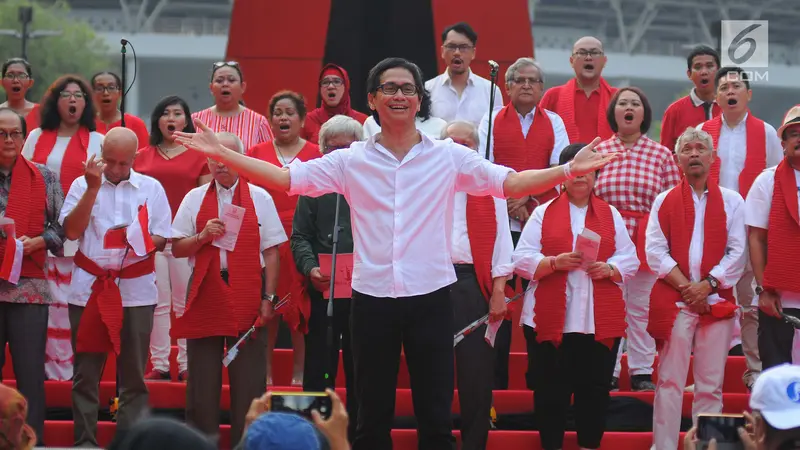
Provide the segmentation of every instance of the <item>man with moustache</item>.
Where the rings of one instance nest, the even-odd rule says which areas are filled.
[[[729,347],[736,320],[736,305],[733,289],[744,271],[746,242],[744,220],[744,201],[736,191],[722,187],[708,175],[715,158],[710,134],[689,127],[677,140],[675,158],[684,175],[679,185],[658,195],[653,203],[647,226],[645,247],[648,265],[659,278],[651,291],[649,318],[647,330],[655,340],[659,351],[658,380],[655,397],[653,423],[653,447],[658,450],[676,448],[678,444],[684,388],[692,354],[695,385],[692,414],[696,421],[697,413],[720,413],[722,409],[722,387]]]
[[[78,241],[79,249],[75,256],[70,295],[68,299],[74,360],[72,398],[74,426],[74,445],[98,447],[96,438],[100,380],[109,351],[116,352],[120,395],[120,406],[117,416],[117,430],[128,429],[147,412],[148,404],[148,389],[144,380],[144,372],[148,357],[154,310],[158,296],[155,281],[154,252],[163,249],[170,234],[171,210],[164,190],[159,181],[131,170],[138,147],[138,139],[132,130],[120,127],[110,130],[104,139],[99,161],[93,155],[85,164],[85,174],[73,182],[64,202],[59,219],[67,238]],[[138,236],[150,252],[132,248],[127,236]]]
[[[800,249],[800,210],[797,203],[800,192],[800,106],[795,106],[786,114],[783,124],[777,132],[781,139],[785,158],[774,168],[770,168],[759,175],[755,180],[746,201],[746,223],[749,227],[750,260],[757,285],[755,292],[758,297],[758,348],[764,370],[785,363],[792,363],[792,350],[797,334],[791,325],[785,322],[780,313],[800,318],[800,279],[795,268]]]
[[[693,82],[694,86],[688,95],[679,99],[670,105],[665,112],[662,120],[661,135],[661,144],[669,149],[674,151],[678,136],[688,127],[694,127],[721,114],[721,107],[715,102],[716,94],[714,81],[716,73],[720,67],[720,58],[716,50],[704,45],[700,45],[695,47],[687,57],[687,77]]]
[[[717,156],[710,169],[710,178],[723,187],[737,191],[745,200],[756,177],[765,169],[776,166],[782,159],[783,152],[779,135],[771,125],[757,118],[750,112],[748,107],[752,94],[747,74],[740,67],[724,67],[717,72],[715,82],[717,94],[716,101],[723,111],[721,115],[699,125],[697,129],[702,129],[711,135]],[[744,383],[750,390],[761,369],[761,364],[759,356],[758,331],[759,321],[756,308],[752,305],[754,294],[753,271],[748,265],[736,289],[737,303],[743,307],[741,323],[742,348],[746,358],[747,368],[743,378]]]
[[[602,71],[607,61],[602,44],[597,38],[587,36],[580,39],[574,44],[570,62],[576,76],[565,84],[551,88],[545,93],[539,105],[543,108],[555,112],[563,119],[570,142],[590,142],[599,135],[604,141],[614,134],[606,118],[606,107],[618,88],[611,87],[602,77]]]
[[[440,118],[447,122],[458,120],[464,120],[472,123],[477,126],[488,110],[490,101],[490,81],[477,75],[471,71],[470,66],[476,55],[478,35],[468,23],[460,22],[446,28],[442,34],[442,47],[441,56],[447,68],[445,72],[425,83],[425,88],[430,92],[432,104],[431,110],[432,116]],[[502,104],[502,94],[499,87],[495,86],[495,109],[499,109]]]

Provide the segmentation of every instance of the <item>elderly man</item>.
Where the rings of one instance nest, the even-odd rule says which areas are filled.
[[[328,388],[335,388],[340,348],[341,348],[347,394],[347,408],[349,417],[348,434],[351,442],[354,438],[358,407],[355,395],[353,364],[351,350],[349,319],[351,298],[347,297],[336,298],[333,304],[332,324],[328,323],[327,308],[330,289],[330,272],[324,273],[320,266],[320,254],[329,257],[332,251],[334,226],[338,204],[338,233],[337,254],[353,254],[353,238],[350,220],[350,208],[347,202],[337,194],[331,193],[316,198],[304,196],[299,197],[293,221],[291,247],[297,270],[310,281],[308,290],[311,301],[311,315],[308,323],[309,331],[305,336],[306,352],[303,391],[321,392]],[[324,124],[320,130],[319,145],[323,154],[349,147],[354,142],[363,140],[362,126],[355,119],[342,115],[337,115]],[[327,342],[327,328],[330,324],[333,330],[333,342]],[[337,264],[343,264],[340,258]]]
[[[17,387],[29,402],[28,422],[36,432],[38,442],[42,444],[45,413],[45,353],[48,323],[48,307],[53,301],[43,270],[46,249],[55,253],[61,250],[64,236],[58,218],[63,200],[63,195],[56,175],[44,166],[27,161],[21,154],[27,132],[25,119],[12,109],[3,106],[0,110],[0,192],[0,216],[14,221],[14,235],[10,235],[11,227],[0,227],[0,253],[2,260],[0,271],[0,348],[4,349],[7,343],[12,356]],[[5,350],[0,355],[0,369],[5,363]]]
[[[456,191],[454,202],[453,228],[451,234],[450,254],[458,280],[449,288],[454,315],[454,333],[488,313],[492,322],[502,321],[507,311],[505,300],[505,284],[508,277],[513,271],[511,256],[513,249],[505,201],[487,196],[475,196]],[[461,415],[462,444],[464,449],[485,449],[487,444],[492,400],[492,389],[494,373],[494,347],[483,338],[487,327],[482,326],[468,336],[456,346],[456,375]],[[465,121],[454,121],[447,126],[442,134],[442,139],[450,138],[455,142],[477,151],[478,135],[475,125]]]
[[[173,337],[187,339],[188,370],[192,374],[187,383],[187,422],[209,436],[217,438],[219,427],[219,409],[222,386],[222,364],[225,348],[230,349],[244,332],[256,323],[258,327],[252,340],[248,340],[239,347],[237,356],[229,366],[231,405],[231,442],[235,445],[242,437],[245,416],[252,400],[260,396],[266,390],[266,331],[262,326],[272,317],[274,293],[277,285],[279,265],[278,246],[287,240],[272,199],[266,191],[249,183],[240,185],[238,172],[209,158],[208,167],[215,181],[191,190],[182,201],[172,226],[173,243],[172,252],[177,258],[188,257],[193,271],[189,285],[185,312],[177,318],[171,332]],[[237,136],[230,133],[219,133],[220,143],[233,151],[244,153],[243,144]],[[227,230],[239,226],[238,231]]]
[[[659,278],[651,292],[648,331],[655,340],[659,349],[658,381],[655,395],[653,425],[655,450],[676,448],[678,444],[683,394],[692,353],[695,385],[692,413],[695,420],[698,413],[718,413],[722,411],[722,387],[727,356],[734,327],[737,307],[732,290],[742,275],[746,263],[745,252],[744,201],[737,192],[720,186],[710,176],[710,168],[715,158],[711,135],[689,127],[678,139],[676,146],[676,160],[684,175],[679,185],[658,195],[654,201],[647,225],[645,246],[648,264]]]
[[[97,446],[96,435],[100,380],[109,350],[116,352],[120,395],[120,406],[117,418],[118,429],[129,429],[148,409],[148,389],[144,381],[144,371],[147,361],[157,294],[154,269],[154,252],[163,248],[170,233],[171,213],[164,189],[155,179],[136,173],[131,168],[138,148],[138,139],[130,129],[114,128],[105,136],[100,159],[90,158],[86,164],[85,175],[76,179],[72,184],[64,202],[59,220],[63,225],[66,238],[80,241],[72,277],[72,290],[68,299],[73,348],[75,354],[72,396],[75,446]]]
[[[800,249],[800,209],[798,199],[800,188],[800,106],[795,106],[786,114],[783,124],[776,132],[782,141],[784,158],[777,167],[762,172],[755,180],[746,201],[746,223],[749,228],[750,260],[757,285],[754,292],[758,295],[759,317],[758,348],[764,369],[784,363],[791,363],[793,341],[800,339],[791,326],[783,320],[782,313],[800,318],[800,279],[794,269]]]

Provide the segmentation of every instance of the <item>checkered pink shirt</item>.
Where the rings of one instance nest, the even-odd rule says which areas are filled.
[[[201,120],[207,126],[212,130],[216,132],[229,132],[235,134],[242,140],[245,151],[254,146],[261,143],[271,141],[273,137],[268,121],[265,117],[245,107],[239,114],[229,117],[223,117],[214,113],[210,107],[192,114],[192,118]]]
[[[639,139],[632,147],[626,148],[616,135],[598,144],[596,150],[601,153],[609,153],[622,152],[626,155],[603,168],[596,182],[594,190],[595,194],[618,209],[623,216],[629,233],[633,238],[637,225],[637,218],[629,215],[634,214],[648,214],[657,195],[677,185],[681,181],[680,173],[670,150],[656,142],[643,135]]]

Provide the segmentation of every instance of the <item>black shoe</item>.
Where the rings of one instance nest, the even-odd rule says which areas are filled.
[[[610,385],[610,391],[613,392],[618,392],[619,390],[619,378],[617,377],[612,377],[612,379]]]
[[[656,387],[652,380],[651,375],[632,375],[631,378],[631,387],[632,391],[638,392],[655,391]]]

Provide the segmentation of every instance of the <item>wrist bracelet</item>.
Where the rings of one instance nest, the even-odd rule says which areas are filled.
[[[556,264],[556,257],[550,257],[550,267],[552,270],[553,271],[557,271]]]
[[[571,161],[564,165],[563,164],[565,178],[566,177],[568,180],[572,180],[574,178],[575,178],[573,174],[571,169],[572,161]]]

